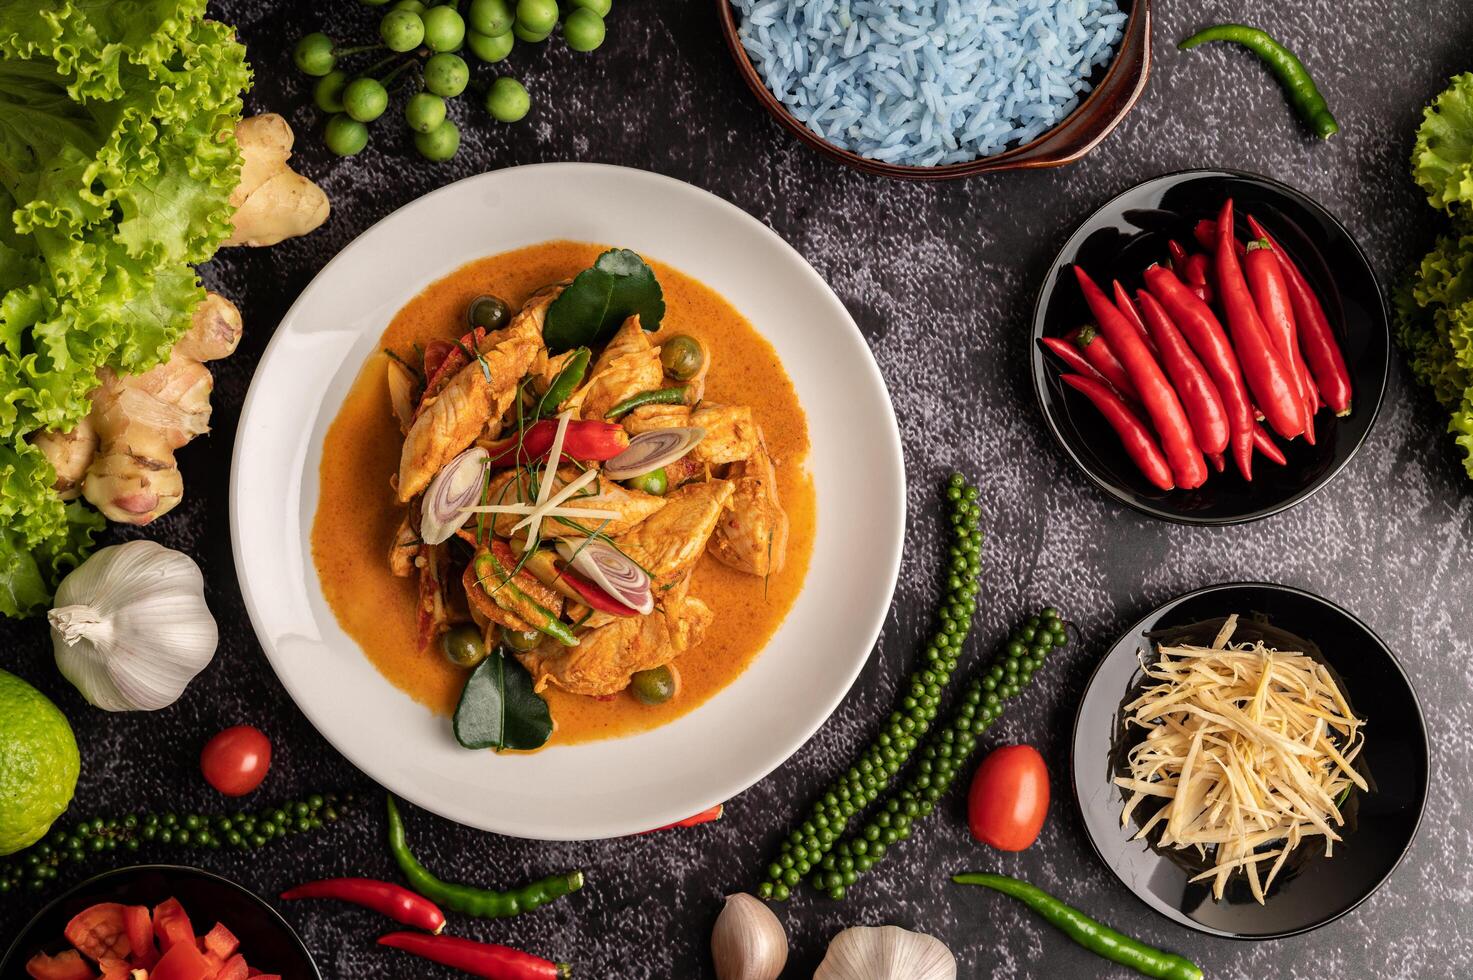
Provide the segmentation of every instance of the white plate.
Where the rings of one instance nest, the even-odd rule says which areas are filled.
[[[838,705],[862,667],[884,622],[898,571],[906,511],[899,431],[883,379],[862,337],[843,305],[801,256],[765,226],[727,202],[684,183],[646,172],[589,164],[550,164],[501,170],[457,182],[411,203],[373,226],[328,263],[287,313],[263,357],[241,413],[231,479],[232,537],[240,585],[257,635],[282,683],[312,724],[349,760],[401,797],[461,824],[531,839],[585,839],[625,835],[677,821],[736,795],[762,778],[799,748]],[[310,530],[319,495],[318,469],[325,432],[392,315],[428,284],[476,258],[560,237],[623,246],[671,264],[720,292],[775,346],[808,416],[818,527],[807,583],[777,634],[744,673],[705,704],[661,728],[630,737],[559,747],[528,755],[467,751],[456,744],[447,723],[386,681],[339,626],[324,599],[310,555]]]

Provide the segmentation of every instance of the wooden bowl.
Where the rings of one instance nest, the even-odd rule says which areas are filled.
[[[739,41],[736,14],[729,0],[715,0],[722,33],[743,80],[766,110],[786,129],[816,151],[865,173],[910,180],[945,180],[1004,170],[1054,167],[1073,162],[1090,151],[1119,124],[1145,90],[1150,68],[1150,0],[1122,0],[1121,6],[1131,8],[1118,50],[1099,83],[1076,109],[1058,124],[1030,142],[993,155],[963,162],[928,167],[896,164],[871,159],[833,145],[817,135],[796,119],[768,88]]]

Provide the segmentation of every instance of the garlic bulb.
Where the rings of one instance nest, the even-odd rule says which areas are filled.
[[[190,557],[151,541],[137,540],[101,549],[64,579],[56,593],[56,606],[48,613],[58,667],[91,704],[109,711],[156,710],[174,703],[188,684],[212,659],[218,640],[217,626],[204,601],[202,572]]]
[[[748,894],[739,893],[727,897],[725,905],[716,922],[712,935],[712,953],[718,980],[776,980],[786,963],[788,952],[787,938],[781,923],[765,903]]]
[[[844,930],[835,936],[814,976],[814,980],[955,980],[957,973],[955,957],[942,942],[933,937],[894,926],[854,927]]]

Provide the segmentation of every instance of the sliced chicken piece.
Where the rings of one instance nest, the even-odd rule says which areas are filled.
[[[402,448],[397,493],[401,502],[407,502],[426,487],[441,467],[471,444],[491,420],[499,418],[515,396],[516,387],[542,346],[541,332],[547,308],[561,287],[552,287],[535,294],[504,329],[489,333],[479,348],[480,357],[457,372],[452,381],[429,404],[423,407],[407,434]]]
[[[594,363],[585,384],[565,403],[565,407],[574,408],[582,419],[602,420],[609,409],[633,395],[661,388],[664,379],[659,350],[651,344],[637,316],[631,316],[624,323]]]
[[[748,459],[732,464],[727,477],[735,486],[730,509],[722,516],[710,541],[709,552],[724,564],[745,572],[762,577],[780,572],[785,562],[789,533],[789,519],[781,505],[774,465],[758,430],[758,448]]]
[[[759,431],[750,408],[745,406],[702,404],[693,410],[684,405],[654,405],[642,406],[631,411],[624,421],[624,426],[631,435],[656,429],[678,427],[701,427],[707,432],[691,454],[697,461],[714,465],[738,462],[747,458],[758,449]]]
[[[615,538],[615,544],[650,573],[657,589],[680,582],[700,557],[724,510],[729,506],[734,489],[733,484],[724,479],[687,485],[667,494],[663,507],[630,531]]]
[[[714,613],[699,599],[683,597],[676,601],[667,602],[647,616],[621,618],[581,635],[578,646],[570,648],[549,644],[517,656],[533,675],[536,690],[541,691],[550,683],[575,694],[597,696],[613,695],[629,685],[632,673],[666,664],[700,642],[714,618]]]
[[[611,536],[625,533],[665,506],[665,498],[630,489],[599,476],[596,480],[567,500],[563,506],[615,511],[621,516],[604,523],[604,519],[577,520],[576,525]],[[530,502],[533,495],[530,489],[532,481],[525,470],[507,470],[493,476],[488,488],[487,502],[494,505]],[[569,536],[581,536],[582,532],[558,518],[547,518],[543,526],[544,534],[565,534]],[[514,526],[524,518],[520,515],[504,514],[495,516],[496,535],[510,537]],[[579,476],[581,471],[565,465],[558,472],[552,495]],[[596,493],[603,499],[586,501],[583,495]]]
[[[411,509],[405,513],[396,531],[388,556],[391,573],[397,577],[408,577],[414,572],[415,561],[422,543],[418,528],[414,526]]]

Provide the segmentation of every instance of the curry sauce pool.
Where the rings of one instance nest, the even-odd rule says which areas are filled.
[[[700,644],[679,657],[681,695],[661,705],[643,705],[627,692],[600,700],[548,688],[543,692],[557,725],[551,744],[564,744],[625,735],[659,726],[700,705],[735,678],[765,646],[793,604],[806,576],[815,528],[814,491],[804,465],[809,447],[807,423],[793,386],[771,345],[723,298],[705,285],[667,266],[651,262],[664,290],[667,312],[656,343],[676,334],[692,334],[712,352],[705,392],[711,401],[750,405],[775,459],[780,496],[791,523],[787,563],[767,581],[707,559],[697,564],[690,589],[713,609],[716,625]],[[383,560],[403,513],[388,482],[398,466],[402,437],[389,408],[382,355],[371,357],[328,431],[320,467],[321,492],[312,530],[313,556],[325,596],[340,624],[387,680],[435,712],[449,716],[467,675],[433,649],[420,652],[416,638],[414,580],[393,577]],[[494,293],[516,307],[543,284],[570,279],[605,250],[602,246],[558,240],[473,261],[427,287],[392,319],[379,346],[399,351],[462,332],[466,307],[478,296]]]

